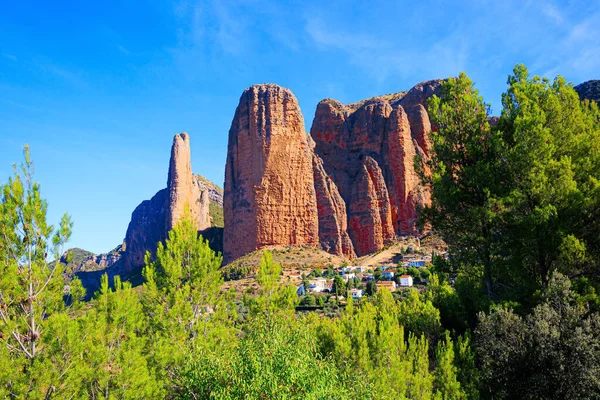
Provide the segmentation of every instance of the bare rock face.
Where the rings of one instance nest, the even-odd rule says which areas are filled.
[[[256,249],[271,245],[306,245],[315,246],[319,245],[317,204],[314,185],[312,155],[308,136],[304,130],[304,121],[296,98],[289,90],[275,85],[265,84],[253,86],[245,90],[240,99],[229,134],[229,141],[225,175],[224,204],[225,229],[224,234],[224,258],[227,262]]]
[[[429,192],[421,185],[415,165],[415,159],[426,173],[431,147],[429,136],[432,127],[425,107],[427,99],[438,92],[441,81],[429,81],[420,84],[408,91],[377,97],[347,105],[331,99],[325,99],[318,104],[311,130],[311,139],[304,133],[304,122],[296,99],[290,91],[275,85],[258,85],[248,88],[242,95],[230,130],[224,192],[224,260],[228,262],[249,252],[269,245],[319,245],[328,252],[352,258],[379,250],[398,235],[418,233],[416,224],[420,207],[430,202]]]
[[[574,87],[575,90],[578,94],[581,100],[586,100],[594,101],[600,105],[600,80],[589,80],[578,85]]]
[[[338,101],[327,99],[318,104],[310,134],[315,142],[314,152],[322,159],[325,174],[332,179],[346,205],[348,216],[348,234],[352,240],[355,252],[359,256],[379,249],[392,240],[396,234],[415,234],[419,208],[430,202],[429,192],[421,184],[415,168],[415,160],[418,156],[420,166],[426,173],[431,144],[428,134],[432,128],[425,106],[428,98],[439,91],[441,80],[423,82],[408,91],[374,98],[345,106]]]
[[[408,109],[408,118],[410,125],[411,136],[416,140],[418,145],[423,151],[428,158],[430,156],[431,142],[429,135],[432,129],[428,114],[425,108],[421,103],[413,106]]]
[[[162,189],[153,196],[150,200],[146,200],[139,204],[133,212],[126,234],[124,241],[125,245],[122,268],[125,273],[134,269],[135,267],[144,265],[144,255],[147,250],[154,251],[156,250],[157,243],[165,238],[168,201],[169,197],[168,189]]]
[[[347,232],[347,218],[346,205],[333,181],[329,177],[326,173],[323,166],[323,162],[315,153],[313,156],[313,171],[318,213],[319,231],[319,239],[322,249],[332,254],[346,256],[353,259],[356,256],[352,242]]]
[[[181,134],[175,135],[171,151],[170,164],[167,183],[169,192],[169,199],[166,226],[167,232],[188,213],[198,228],[199,231],[210,227],[210,219],[208,209],[208,190],[201,191],[198,180],[192,172],[191,163],[191,157],[189,136],[186,132]]]
[[[365,254],[376,251],[394,239],[395,234],[392,222],[392,213],[389,196],[382,172],[377,162],[372,158],[368,156],[364,158],[360,172],[353,186],[352,193],[353,202],[350,204],[349,215],[350,234],[358,254]]]
[[[144,256],[147,250],[154,254],[157,247],[157,243],[166,239],[169,230],[188,213],[194,222],[199,232],[210,227],[209,199],[207,190],[202,190],[198,179],[192,174],[191,163],[190,142],[188,133],[176,134],[172,144],[170,164],[166,188],[159,191],[149,200],[144,201],[132,212],[132,218],[127,230],[124,242],[124,253],[121,268],[125,274],[137,267],[144,265]]]

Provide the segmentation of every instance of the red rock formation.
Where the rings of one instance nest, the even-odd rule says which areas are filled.
[[[318,217],[312,165],[312,152],[309,145],[309,139],[304,129],[304,122],[296,97],[287,89],[271,84],[253,86],[245,90],[240,99],[229,134],[229,141],[225,177],[224,206],[225,229],[224,234],[224,258],[227,262],[256,249],[271,245],[318,245]]]
[[[210,228],[210,222],[208,190],[201,190],[198,180],[192,173],[191,164],[190,141],[187,133],[175,135],[172,146],[170,164],[167,182],[167,188],[161,190],[150,200],[143,201],[132,213],[132,218],[127,230],[124,242],[124,251],[122,259],[121,272],[126,274],[135,268],[144,265],[144,256],[146,251],[155,252],[158,243],[166,238],[169,231],[187,212],[195,222],[199,231]]]
[[[208,190],[201,191],[198,180],[192,172],[191,163],[191,155],[189,139],[189,135],[185,132],[174,137],[171,153],[170,164],[167,184],[169,192],[169,206],[167,214],[166,229],[169,230],[188,213],[197,226],[198,230],[203,230],[210,227],[210,222]]]
[[[349,217],[350,235],[354,244],[357,254],[365,254],[376,251],[393,240],[395,235],[392,223],[392,214],[388,191],[380,168],[377,162],[371,157],[365,157],[361,169],[353,186],[352,195],[353,200],[349,208]]]
[[[311,130],[312,141],[305,135],[303,118],[296,100],[290,91],[274,85],[258,85],[248,88],[241,97],[230,131],[225,179],[224,212],[225,217],[224,258],[228,262],[244,254],[269,245],[317,245],[334,254],[352,257],[379,250],[398,234],[417,234],[416,222],[419,207],[430,202],[428,191],[421,187],[415,167],[415,159],[420,157],[424,171],[431,147],[428,132],[432,129],[425,106],[427,98],[438,92],[441,81],[429,81],[416,86],[409,91],[374,98],[345,106],[336,100],[326,99],[318,104]]]
[[[416,105],[420,104],[426,107],[428,99],[435,94],[439,94],[439,90],[441,86],[442,80],[431,80],[420,83],[416,85],[412,88],[399,100],[392,105],[400,104],[407,110]]]
[[[393,234],[417,234],[418,208],[430,202],[429,192],[421,184],[415,169],[416,155],[422,160],[420,166],[427,173],[426,163],[432,145],[428,136],[431,126],[425,106],[427,99],[438,92],[441,81],[429,81],[417,85],[409,91],[375,98],[345,106],[335,100],[327,99],[319,103],[310,133],[315,141],[315,152],[323,161],[323,168],[336,184],[349,212],[348,223],[348,232],[353,242],[355,251],[359,256],[379,249],[394,236],[389,231],[388,208]],[[378,183],[377,170],[382,175],[384,185],[379,185],[379,190],[387,196],[387,202],[382,199],[375,201],[374,193],[363,193]],[[372,214],[367,215],[367,207],[375,207]],[[371,171],[371,178],[367,178],[366,171]]]
[[[417,154],[418,142],[414,142],[411,133],[411,127],[407,115],[401,105],[392,111],[388,123],[388,138],[387,142],[388,146],[387,150],[385,154],[386,163],[390,169],[392,182],[390,186],[395,190],[394,196],[395,206],[395,227],[398,233],[403,234],[409,234],[416,233],[416,228],[415,224],[417,216],[416,204],[413,202],[414,198],[414,193],[419,189],[420,181],[414,166],[415,158]]]
[[[428,114],[425,108],[422,104],[418,104],[408,109],[408,119],[410,123],[410,128],[412,136],[417,142],[419,147],[420,147],[428,158],[430,154],[431,142],[429,137],[429,133],[432,129]]]
[[[352,258],[356,257],[352,242],[347,232],[347,220],[346,205],[339,193],[337,187],[325,172],[323,165],[323,161],[315,154],[313,157],[313,170],[318,212],[319,232],[319,239],[322,249],[330,253],[337,255],[343,255]]]

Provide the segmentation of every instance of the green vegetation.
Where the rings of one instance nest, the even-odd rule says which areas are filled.
[[[70,253],[71,255],[71,262],[74,264],[80,264],[86,259],[89,257],[94,256],[95,254],[86,250],[78,248],[71,248],[66,251],[66,253]]]
[[[210,200],[209,205],[209,211],[212,223],[212,226],[217,227],[223,228],[224,226],[224,216],[223,207],[216,203]]]
[[[517,65],[503,100],[504,109],[497,125],[489,126],[486,106],[465,74],[444,83],[441,97],[430,100],[430,116],[438,131],[432,134],[431,174],[421,176],[432,186],[432,205],[423,211],[423,219],[448,242],[449,260],[435,256],[430,268],[409,268],[403,271],[428,284],[392,293],[368,281],[363,299],[341,301],[308,294],[301,303],[318,311],[296,315],[295,308],[300,302],[294,286],[281,284],[282,266],[270,252],[263,252],[253,267],[255,287],[240,300],[222,288],[221,256],[213,252],[188,219],[179,222],[159,246],[154,260],[147,254],[142,286],[135,290],[117,276],[111,288],[107,276],[91,302],[82,304],[83,288],[77,278],[65,285],[62,263],[51,263],[48,258],[58,259],[73,227],[67,215],[55,229],[46,222],[47,205],[31,175],[32,166],[27,147],[24,163],[2,188],[0,210],[0,397],[40,399],[44,398],[323,399],[541,399],[600,399],[600,268],[600,113],[594,103],[579,101],[572,87],[559,78],[552,82],[529,77],[525,68]],[[345,282],[327,264],[303,277],[332,276],[336,294],[346,296],[349,289],[363,284],[353,279]],[[293,251],[288,249],[276,254],[284,257]],[[380,267],[373,272],[381,279]]]

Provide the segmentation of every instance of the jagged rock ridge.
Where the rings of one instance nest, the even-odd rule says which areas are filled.
[[[415,166],[415,159],[419,160],[419,167],[426,171],[431,144],[428,134],[432,128],[425,106],[428,98],[439,91],[441,80],[434,80],[418,84],[409,91],[378,97],[345,106],[336,100],[326,99],[318,104],[311,130],[311,134],[315,142],[315,153],[322,158],[325,170],[337,186],[348,210],[348,232],[351,238],[357,255],[363,255],[380,249],[397,235],[418,233],[416,225],[419,208],[430,201],[429,193],[420,183]]]
[[[345,106],[336,100],[326,99],[318,104],[309,138],[304,132],[302,115],[296,99],[290,91],[275,85],[254,85],[242,93],[230,130],[225,180],[224,207],[225,220],[224,255],[226,262],[259,248],[274,245],[319,245],[330,253],[350,257],[366,254],[380,249],[400,234],[417,234],[416,222],[419,207],[430,202],[429,193],[420,183],[415,166],[415,159],[427,173],[426,163],[431,146],[428,133],[432,129],[425,106],[427,98],[438,92],[441,80],[423,82],[408,91],[377,97]]]
[[[210,227],[210,216],[208,190],[201,190],[198,178],[192,174],[189,134],[185,133],[175,135],[173,140],[167,184],[167,188],[161,190],[151,199],[143,202],[132,212],[132,219],[128,227],[124,241],[123,270],[127,272],[144,264],[144,256],[147,251],[154,252],[158,242],[163,241],[173,226],[187,214],[191,217],[200,232]]]

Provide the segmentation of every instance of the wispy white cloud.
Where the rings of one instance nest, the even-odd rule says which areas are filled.
[[[17,61],[17,57],[15,55],[3,53],[4,54],[0,54],[4,57],[12,61]]]
[[[27,105],[9,100],[5,99],[0,99],[0,102],[4,104],[5,104],[19,108],[24,109],[31,109],[31,107],[27,106]]]
[[[178,2],[173,10],[177,20],[177,27],[178,45],[176,51],[192,53],[198,49],[211,49],[235,56],[250,54],[261,44],[260,40],[266,38],[290,49],[297,49],[298,45],[297,34],[286,22],[294,19],[295,15],[287,8],[274,1],[260,1],[256,0],[238,1],[225,0],[215,1],[187,1]]]
[[[122,45],[117,45],[117,49],[120,50],[118,51],[126,55],[131,55],[131,53],[127,48]]]
[[[466,41],[458,35],[452,34],[445,36],[426,48],[420,47],[410,47],[403,41],[392,38],[383,37],[361,32],[352,32],[336,28],[317,18],[308,18],[305,27],[308,36],[320,49],[335,49],[346,53],[352,63],[362,68],[380,83],[393,74],[405,77],[410,77],[416,74],[434,77],[444,77],[456,74],[465,68],[469,53],[469,48]]]
[[[390,46],[386,39],[378,38],[368,34],[338,30],[328,25],[318,18],[309,18],[306,23],[305,28],[307,35],[319,46],[333,48],[341,50],[350,53],[371,52],[384,50]]]
[[[545,75],[551,77],[559,74],[567,76],[578,81],[597,78],[600,67],[600,27],[597,22],[600,21],[600,13],[596,13],[582,20],[576,21],[565,20],[565,25],[571,27],[559,36],[550,52],[539,55],[538,62],[543,65],[548,65],[548,70]]]
[[[562,14],[560,10],[553,4],[549,3],[544,3],[540,8],[543,14],[548,18],[554,22],[555,24],[560,25],[563,23],[564,19]]]

